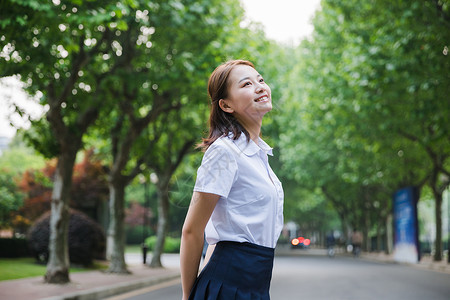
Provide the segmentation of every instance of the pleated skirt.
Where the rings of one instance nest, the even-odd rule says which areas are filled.
[[[257,245],[250,243],[242,243],[225,241],[217,243],[214,251],[209,261],[200,274],[195,282],[190,295],[189,300],[270,300],[269,290],[272,274],[274,254],[274,249]]]

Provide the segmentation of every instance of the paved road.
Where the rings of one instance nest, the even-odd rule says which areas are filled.
[[[369,262],[349,257],[336,257],[332,259],[325,257],[304,257],[283,257],[277,258],[274,268],[271,293],[273,300],[302,299],[327,300],[331,299],[344,300],[360,299],[369,300],[400,300],[404,299],[413,300],[448,300],[450,293],[450,275],[446,274],[417,269],[410,266],[395,264],[386,264]]]
[[[448,300],[450,293],[450,275],[415,268],[398,264],[391,264],[375,263],[349,257],[336,257],[332,259],[324,256],[292,256],[288,257],[276,257],[275,260],[271,290],[271,300],[309,299],[314,300],[351,300],[355,299],[370,300],[400,300],[404,299],[413,300]],[[178,280],[113,298],[110,300],[181,300],[181,289],[179,280]]]

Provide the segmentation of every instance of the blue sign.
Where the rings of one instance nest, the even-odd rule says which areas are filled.
[[[394,195],[394,203],[393,207],[394,213],[394,232],[395,236],[394,243],[394,260],[401,262],[417,263],[419,259],[418,229],[417,210],[418,193],[416,188],[412,187],[408,187],[397,191]]]

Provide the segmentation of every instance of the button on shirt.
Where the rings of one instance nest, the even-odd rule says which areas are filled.
[[[248,242],[271,248],[275,247],[283,226],[283,201],[284,197],[281,183],[272,170],[268,162],[268,154],[272,156],[272,149],[260,137],[257,145],[252,139],[247,143],[247,138],[243,132],[237,140],[232,139],[232,135],[221,137],[211,144],[205,153],[201,165],[198,170],[194,191],[216,194],[220,196],[219,200],[207,224],[205,231],[206,239],[209,244],[215,244],[220,241]]]

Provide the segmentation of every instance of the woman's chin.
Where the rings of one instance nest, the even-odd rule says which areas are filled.
[[[263,114],[263,115],[271,111],[272,109],[272,105],[269,101],[269,103],[266,103],[257,108],[259,113]]]

